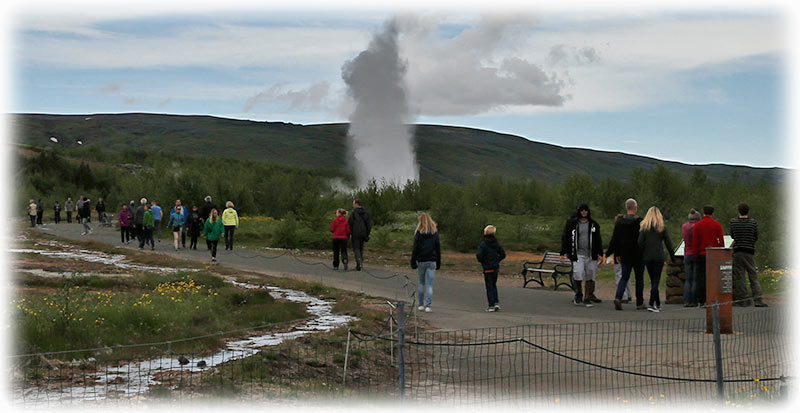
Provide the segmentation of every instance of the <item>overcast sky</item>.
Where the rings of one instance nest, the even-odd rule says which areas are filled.
[[[683,4],[637,9],[634,2],[571,4],[538,8],[509,5],[488,9],[471,8],[471,2],[434,8],[407,3],[372,9],[354,2],[334,9],[329,4],[299,3],[296,8],[272,8],[244,2],[186,3],[168,7],[156,2],[109,6],[104,2],[26,2],[8,9],[9,78],[8,112],[76,114],[139,112],[210,115],[230,118],[301,123],[347,122],[353,110],[342,75],[342,66],[367,48],[371,38],[391,20],[398,24],[400,57],[405,63],[405,81],[413,122],[465,126],[487,129],[563,146],[626,152],[688,163],[722,163],[761,166],[792,166],[788,148],[789,89],[793,49],[792,25],[798,24],[786,2],[757,3],[699,3],[699,7]]]

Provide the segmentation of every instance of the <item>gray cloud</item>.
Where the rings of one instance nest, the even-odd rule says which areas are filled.
[[[555,74],[547,74],[537,63],[518,57],[508,57],[521,55],[513,46],[529,34],[530,26],[537,21],[533,17],[521,15],[511,18],[504,16],[485,17],[475,25],[468,27],[452,38],[443,38],[437,35],[438,22],[428,19],[404,15],[401,45],[409,65],[408,81],[412,105],[415,112],[422,115],[462,115],[482,113],[514,105],[531,106],[561,106],[568,97],[562,92],[567,79],[561,79]],[[587,53],[585,59],[592,57]]]
[[[547,58],[549,64],[554,66],[567,65],[586,65],[598,62],[600,60],[600,56],[594,47],[586,47],[580,48],[572,47],[568,47],[562,44],[554,46],[551,48]]]
[[[244,111],[249,112],[257,105],[264,103],[280,103],[288,105],[288,109],[295,110],[303,109],[310,110],[321,110],[327,108],[330,94],[330,86],[328,82],[318,82],[306,88],[294,89],[290,89],[284,84],[276,84],[261,92],[249,98],[243,107]]]

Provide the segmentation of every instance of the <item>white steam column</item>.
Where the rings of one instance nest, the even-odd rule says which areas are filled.
[[[405,82],[406,67],[399,57],[398,42],[398,29],[393,21],[388,23],[383,31],[375,34],[368,47],[354,59],[345,63],[342,68],[342,76],[348,88],[348,93],[355,102],[355,108],[350,117],[350,127],[348,133],[348,147],[358,186],[363,187],[372,179],[377,181],[403,185],[408,180],[418,180],[418,169],[412,144],[411,117],[407,96]]]

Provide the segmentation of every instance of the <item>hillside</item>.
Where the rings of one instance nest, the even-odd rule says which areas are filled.
[[[18,143],[41,147],[72,147],[80,145],[120,151],[133,149],[154,150],[187,154],[262,161],[297,166],[311,166],[327,168],[342,168],[346,163],[346,140],[347,124],[302,125],[279,122],[259,122],[219,118],[208,116],[187,116],[132,113],[103,115],[70,115],[18,114],[9,116]],[[700,168],[712,179],[726,179],[736,172],[742,181],[750,182],[762,179],[774,184],[785,182],[785,170],[778,168],[756,168],[723,164],[690,165],[623,153],[563,147],[530,141],[522,137],[469,128],[432,125],[416,125],[415,138],[421,178],[463,184],[486,168],[491,174],[559,181],[564,175],[586,173],[597,179],[610,177],[627,180],[633,168],[650,169],[662,164],[676,172],[687,175]],[[51,142],[53,136],[58,142]]]

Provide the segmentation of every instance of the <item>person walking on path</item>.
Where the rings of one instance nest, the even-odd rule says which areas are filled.
[[[222,214],[222,221],[224,228],[224,234],[226,250],[233,250],[234,238],[234,232],[237,227],[238,229],[239,219],[237,211],[234,208],[233,202],[227,200],[226,207]]]
[[[31,224],[31,227],[36,227],[37,219],[37,205],[32,198],[31,200],[30,198],[28,208],[29,216]]]
[[[161,240],[162,228],[162,208],[158,205],[156,201],[152,201],[150,209],[153,211],[154,217],[154,235],[159,244]]]
[[[709,205],[703,206],[703,218],[696,223],[693,230],[692,248],[696,255],[696,279],[694,292],[698,303],[702,306],[706,304],[706,253],[706,249],[710,247],[724,247],[724,235],[722,225],[717,221],[713,219],[714,207]]]
[[[210,215],[212,210],[216,209],[216,206],[212,202],[211,196],[206,196],[204,199],[204,204],[200,210],[203,223],[207,221]],[[208,250],[211,250],[211,244],[209,240],[206,240]]]
[[[95,205],[95,209],[97,213],[98,217],[98,223],[102,224],[105,220],[105,213],[106,209],[105,204],[102,198],[99,198],[97,204]]]
[[[77,201],[76,204],[76,216],[78,223],[82,223],[83,204],[85,199],[82,195],[80,196],[79,196]]]
[[[663,217],[660,211],[657,207],[651,206],[640,225],[638,244],[642,252],[642,260],[647,270],[651,284],[650,296],[649,300],[648,311],[659,313],[661,310],[661,304],[659,290],[659,285],[664,264],[664,256],[662,244],[666,247],[670,258],[670,262],[674,262],[674,254],[672,242],[665,227]]]
[[[333,269],[338,270],[341,255],[341,260],[345,272],[348,268],[348,262],[347,245],[351,232],[350,226],[346,217],[347,213],[345,209],[339,208],[336,212],[336,216],[332,221],[330,225],[330,230],[332,234],[333,260]]]
[[[131,233],[132,215],[126,204],[121,204],[121,209],[118,215],[118,220],[120,224],[121,241],[124,245],[130,243],[130,239],[132,238]]]
[[[91,200],[88,198],[84,198],[82,204],[81,210],[79,212],[80,220],[82,223],[84,228],[84,232],[80,235],[87,235],[87,234],[91,235],[92,229],[89,224],[90,220],[89,218],[91,214]]]
[[[72,216],[74,209],[74,204],[71,197],[68,197],[64,205],[64,209],[66,213],[67,221],[67,223],[72,223]]]
[[[37,202],[37,206],[36,215],[37,216],[36,220],[36,224],[39,225],[43,225],[44,204],[43,203],[41,199],[40,198]]]
[[[750,295],[748,295],[747,286],[748,278],[752,294],[752,298],[756,307],[767,307],[762,298],[762,294],[755,263],[755,245],[758,238],[758,226],[756,221],[749,217],[749,205],[741,202],[738,206],[739,217],[730,220],[730,234],[733,239],[733,293],[734,305],[741,306],[750,306]]]
[[[190,244],[189,249],[197,250],[197,239],[203,230],[204,222],[201,216],[200,212],[197,207],[193,205],[191,211],[188,215],[186,228],[189,234],[190,240]]]
[[[186,233],[185,229],[181,231],[180,239],[182,247],[185,248],[186,240]],[[170,211],[170,215],[176,211],[177,207],[183,206],[180,199],[176,199],[175,204],[175,205]],[[187,212],[184,208],[180,208],[184,217],[184,226],[186,221]]]
[[[432,300],[435,271],[439,269],[441,265],[441,252],[440,241],[436,223],[431,218],[427,213],[423,213],[418,218],[418,225],[415,231],[411,257],[411,268],[418,270],[419,279],[418,286],[418,310],[423,310],[430,313]]]
[[[210,249],[212,258],[211,261],[216,262],[217,245],[220,237],[224,237],[224,226],[216,208],[212,209],[209,217],[204,226],[204,233],[206,238],[210,243],[211,247]]]
[[[613,254],[613,265],[615,280],[615,285],[618,286],[622,277],[622,265],[620,261],[620,254],[616,249],[618,245],[612,236],[609,246],[606,252],[606,258],[609,257]],[[624,303],[630,302],[633,295],[631,288],[631,283],[627,283],[620,301]],[[617,214],[615,217],[615,225],[623,216],[623,214]],[[607,258],[606,263],[609,263],[609,259]]]
[[[567,220],[562,234],[561,261],[571,260],[573,264],[575,287],[575,294],[572,304],[592,307],[594,303],[603,302],[594,295],[598,259],[601,263],[604,258],[599,224],[591,218],[590,210],[588,204],[581,204],[577,209],[575,214]],[[585,294],[581,291],[585,280]]]
[[[697,263],[696,252],[693,248],[693,234],[695,225],[700,219],[700,213],[693,208],[689,211],[688,221],[682,225],[682,232],[684,244],[684,266],[686,279],[684,285],[684,307],[693,307],[697,306],[697,299],[695,295],[695,289],[697,273]]]
[[[140,205],[134,208],[132,212],[133,218],[133,222],[135,235],[137,240],[142,247],[143,245],[144,233],[143,222],[143,218],[146,207],[147,199],[143,197],[140,200]]]
[[[141,240],[139,244],[139,249],[143,249],[145,245],[150,244],[151,246],[151,250],[154,250],[155,244],[153,238],[154,226],[155,224],[154,219],[154,215],[146,201],[142,204],[143,214],[142,225],[143,231],[143,235]]]
[[[174,247],[176,251],[178,250],[180,245],[181,235],[185,225],[185,215],[183,212],[183,206],[176,206],[174,210],[171,214],[167,226],[172,228],[173,233],[173,237]]]
[[[500,263],[506,256],[505,251],[496,238],[496,227],[489,225],[484,228],[484,238],[478,248],[476,255],[477,260],[481,263],[485,284],[488,306],[485,312],[494,312],[500,310],[499,300],[497,288],[497,282],[499,274]]]
[[[60,215],[62,208],[58,201],[55,201],[53,206],[54,212],[54,220],[55,224],[59,224],[60,222]]]
[[[361,271],[363,264],[363,255],[364,243],[368,241],[372,226],[372,221],[368,212],[363,208],[362,203],[358,198],[353,201],[354,210],[349,215],[348,220],[351,230],[352,246],[353,252],[356,262],[356,270]]]
[[[622,310],[622,301],[624,292],[629,284],[630,273],[633,269],[635,276],[635,284],[636,308],[640,310],[645,309],[643,297],[644,283],[644,266],[641,259],[641,252],[638,246],[638,237],[642,218],[637,215],[638,207],[637,201],[631,198],[625,201],[626,214],[616,222],[608,249],[618,257],[621,265],[621,278],[616,290],[614,304],[616,310]]]

